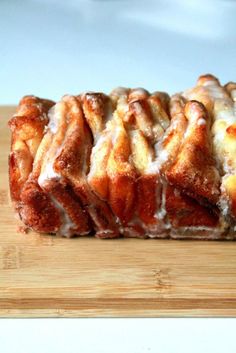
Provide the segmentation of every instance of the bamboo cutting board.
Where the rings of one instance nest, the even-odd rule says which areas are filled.
[[[128,239],[108,240],[100,240],[93,238],[62,239],[51,236],[40,236],[34,233],[24,234],[17,232],[17,221],[14,216],[9,197],[8,186],[7,163],[10,136],[7,126],[7,120],[14,111],[14,107],[0,107],[0,261],[0,316],[4,317],[15,316],[19,317],[30,316],[64,317],[85,316],[147,316],[236,316],[236,242],[218,242]]]

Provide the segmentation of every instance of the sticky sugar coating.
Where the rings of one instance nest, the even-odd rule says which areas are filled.
[[[74,236],[95,235],[101,238],[127,237],[156,238],[234,239],[236,211],[236,118],[235,114],[236,86],[232,81],[223,87],[213,75],[204,75],[199,78],[195,87],[171,96],[163,92],[151,93],[142,88],[117,88],[108,95],[97,92],[88,92],[74,96],[66,95],[57,103],[31,96],[23,98],[16,113],[9,123],[12,133],[12,142],[9,160],[9,171],[11,195],[20,218],[29,227],[39,232],[56,234],[69,237]]]

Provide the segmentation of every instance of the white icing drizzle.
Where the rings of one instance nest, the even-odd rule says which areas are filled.
[[[213,122],[211,131],[213,136],[213,150],[215,154],[216,161],[222,174],[221,195],[218,206],[220,207],[223,217],[227,217],[230,213],[230,200],[226,190],[227,180],[231,175],[235,175],[236,171],[235,152],[236,154],[236,140],[232,135],[231,137],[227,130],[231,125],[236,124],[236,112],[234,100],[235,96],[234,90],[229,94],[225,88],[219,85],[217,81],[210,79],[202,83],[200,82],[199,86],[191,90],[186,91],[184,94],[187,99],[205,100],[213,103],[213,109],[212,113]]]
[[[94,138],[94,145],[91,152],[90,161],[90,169],[88,175],[88,180],[91,179],[96,172],[97,168],[96,153],[100,150],[107,139],[107,133],[109,130],[111,126],[111,122],[113,118],[113,113],[111,105],[109,104],[107,108],[106,114],[104,118],[104,124],[105,126],[103,131],[99,131]],[[123,88],[119,88],[122,89],[123,91]]]
[[[158,151],[158,147],[160,146],[157,142],[154,147],[155,148],[155,152],[157,156],[157,158],[149,164],[148,171],[149,174],[158,174],[160,169],[164,163],[168,161],[169,155],[168,151],[164,149],[160,149],[159,154]]]
[[[43,188],[44,185],[48,180],[55,179],[59,180],[62,176],[54,171],[53,165],[54,161],[59,154],[62,148],[63,144],[63,140],[60,146],[57,150],[55,154],[52,158],[49,158],[50,149],[49,145],[49,149],[46,153],[46,163],[43,163],[44,167],[44,169],[40,174],[38,180],[39,185]],[[58,103],[49,110],[48,117],[49,115],[48,131],[52,133],[54,135],[56,134],[59,128],[59,120],[61,119],[60,112],[60,103]],[[65,135],[64,138],[65,140]]]
[[[52,196],[50,196],[52,202],[59,212],[61,220],[61,226],[59,230],[58,229],[57,234],[61,236],[70,237],[75,234],[75,231],[77,227],[76,225],[71,219],[63,206]]]
[[[48,126],[48,130],[50,130],[54,135],[57,132],[58,128],[58,122],[60,117],[59,116],[58,111],[57,111],[55,106],[54,106],[49,110],[48,114],[49,122],[47,128]]]
[[[45,167],[43,172],[41,172],[39,176],[38,181],[39,186],[43,188],[45,184],[48,180],[54,179],[59,180],[61,178],[60,174],[56,173],[53,168],[53,163],[49,162],[48,162]]]
[[[198,126],[202,126],[206,125],[206,120],[202,118],[200,118],[199,120],[198,118],[197,124]]]
[[[44,165],[44,169],[41,172],[38,178],[38,182],[39,186],[43,189],[48,181],[53,180],[57,182],[61,179],[61,175],[55,172],[53,165],[55,159],[59,154],[61,150],[64,140],[61,144],[57,150],[55,154],[52,158],[49,157],[50,149],[47,151],[46,157],[47,161]],[[74,234],[77,227],[75,223],[71,219],[62,204],[57,201],[55,197],[54,197],[49,193],[50,198],[56,208],[59,212],[61,221],[61,226],[57,233],[59,235],[69,237]],[[49,117],[48,131],[54,135],[58,132],[59,126],[59,120],[61,119],[60,112],[60,103],[51,108],[48,115]]]
[[[170,227],[170,223],[167,217],[166,204],[166,193],[167,185],[166,181],[162,178],[160,178],[161,184],[162,184],[161,199],[161,205],[160,209],[158,209],[155,215],[155,216],[160,222],[161,220],[165,229],[169,229]],[[160,197],[160,195],[157,195],[157,203],[159,203]]]

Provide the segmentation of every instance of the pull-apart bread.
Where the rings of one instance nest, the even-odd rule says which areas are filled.
[[[236,84],[231,82],[223,87],[213,75],[206,75],[199,78],[195,87],[171,96],[163,92],[150,93],[143,89],[117,88],[108,94],[89,92],[76,96],[65,95],[58,103],[32,96],[24,97],[20,102],[16,113],[9,122],[12,133],[11,152],[9,158],[9,175],[11,196],[16,210],[20,218],[27,227],[42,233],[50,233],[70,237],[76,235],[95,235],[102,238],[126,237],[157,238],[232,239],[236,238]]]

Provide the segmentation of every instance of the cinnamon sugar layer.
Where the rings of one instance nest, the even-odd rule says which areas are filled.
[[[120,236],[137,237],[158,237],[217,239],[234,239],[236,211],[236,84],[231,82],[224,86],[213,75],[204,75],[199,78],[195,87],[169,97],[165,92],[150,93],[142,88],[120,88],[113,90],[110,95],[90,91],[77,96],[65,96],[57,103],[31,96],[22,99],[15,115],[9,122],[12,133],[11,153],[9,159],[9,175],[11,194],[16,209],[25,225],[39,232],[50,233],[67,236],[94,234],[102,238],[112,238]]]

